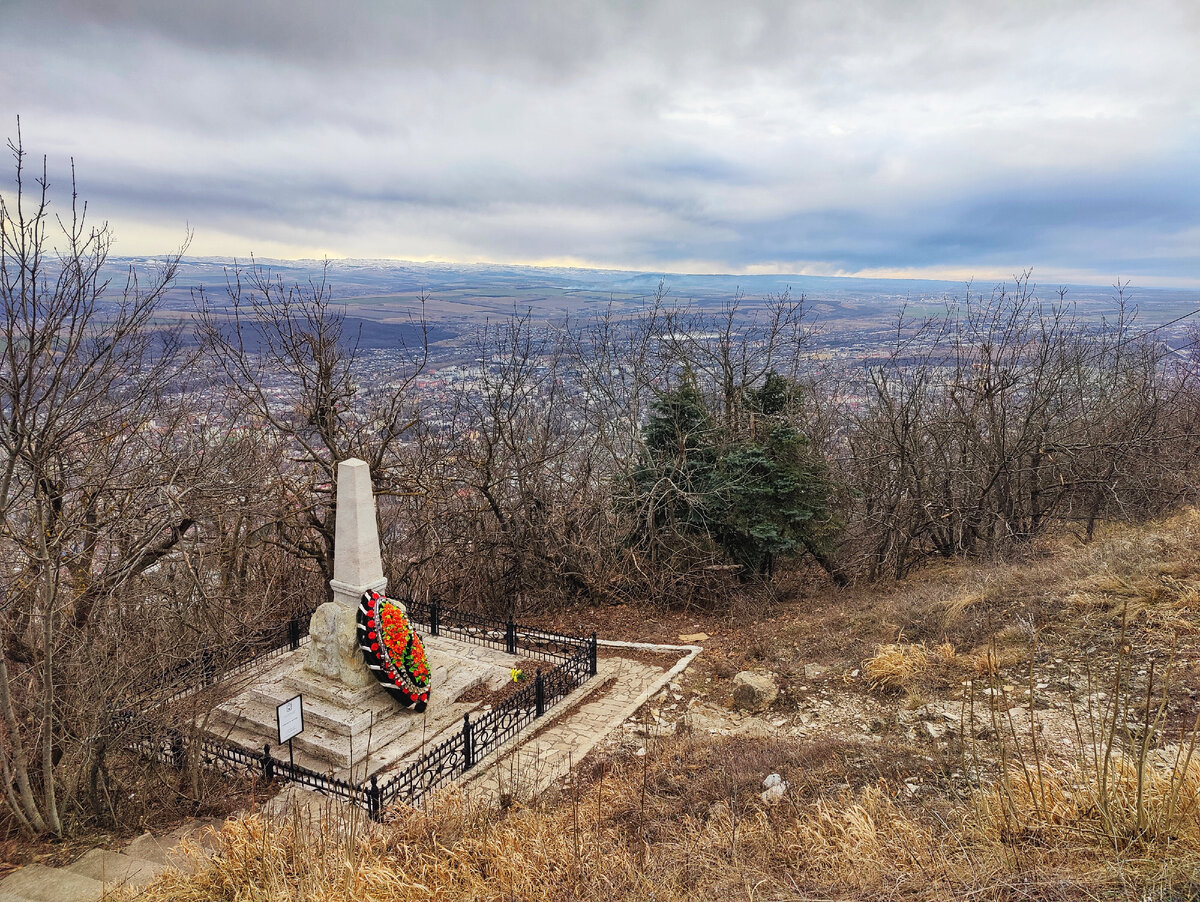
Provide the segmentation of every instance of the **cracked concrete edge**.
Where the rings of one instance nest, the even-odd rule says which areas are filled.
[[[574,763],[582,760],[607,736],[687,667],[702,650],[701,646],[675,646],[646,643],[615,642],[611,640],[601,645],[651,650],[685,650],[689,653],[657,678],[632,701],[621,713],[609,716],[581,747],[577,758],[573,756],[565,765],[559,763],[537,789],[539,793],[559,779],[567,774]],[[494,765],[500,762],[502,754],[507,755],[519,748],[528,740],[519,735],[491,753],[485,759],[487,766],[462,783],[459,788],[469,791],[483,781]],[[578,700],[587,697],[581,691],[590,687],[586,684],[561,702],[561,713],[569,712]]]

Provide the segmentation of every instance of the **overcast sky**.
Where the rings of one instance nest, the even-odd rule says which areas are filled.
[[[19,114],[26,150],[48,154],[54,175],[74,156],[81,196],[114,227],[117,254],[161,253],[176,247],[190,226],[193,254],[280,257],[362,257],[569,264],[652,270],[988,277],[1033,267],[1038,279],[1133,280],[1135,285],[1200,285],[1200,2],[1173,2],[925,2],[902,0],[811,2],[526,2],[241,0],[0,0],[0,120],[11,137]]]

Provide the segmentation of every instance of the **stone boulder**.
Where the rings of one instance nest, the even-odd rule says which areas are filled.
[[[310,642],[305,667],[310,671],[341,682],[348,687],[359,688],[373,685],[374,679],[366,665],[357,640],[356,610],[338,602],[326,602],[317,608],[310,620]]]
[[[779,694],[773,675],[741,671],[734,676],[733,703],[737,709],[752,712],[761,711],[770,706]]]
[[[760,795],[761,800],[768,805],[776,805],[784,796],[790,785],[778,774],[774,773],[767,776],[763,782],[764,790]]]
[[[829,670],[828,666],[815,663],[805,663],[803,670],[805,678],[809,680],[816,680],[826,675]]]

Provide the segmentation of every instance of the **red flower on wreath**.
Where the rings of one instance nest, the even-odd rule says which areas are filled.
[[[425,702],[428,697],[428,687],[431,673],[423,643],[409,622],[406,611],[400,603],[372,592],[365,595],[360,613],[360,642],[378,678],[391,689],[401,691],[405,698],[413,702]]]

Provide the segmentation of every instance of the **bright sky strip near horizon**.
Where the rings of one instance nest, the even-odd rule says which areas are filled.
[[[673,272],[784,273],[963,279],[1005,277],[1031,266],[1041,280],[1200,286],[1200,3],[1189,0],[1130,2],[934,2],[886,0],[819,2],[527,2],[444,0],[364,3],[124,0],[0,0],[0,122],[11,137],[19,114],[26,150],[48,156],[60,203],[66,202],[65,165],[74,156],[81,196],[113,226],[120,254],[164,253],[194,230],[191,254],[296,258],[339,257],[572,265]]]

